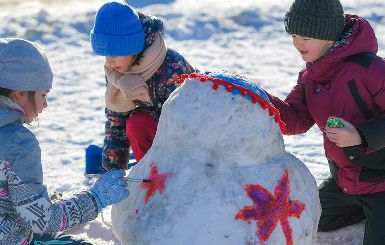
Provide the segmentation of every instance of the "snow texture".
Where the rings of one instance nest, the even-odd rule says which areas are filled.
[[[48,96],[48,107],[39,117],[39,123],[33,123],[30,128],[38,137],[42,151],[44,180],[50,192],[61,192],[65,196],[90,186],[94,180],[84,178],[85,160],[85,149],[91,144],[102,145],[104,132],[104,99],[105,83],[103,71],[103,58],[92,54],[89,42],[89,33],[93,25],[95,12],[106,0],[27,0],[0,0],[0,37],[17,37],[29,39],[38,43],[46,50],[55,74],[53,89]],[[165,39],[167,45],[181,53],[193,65],[202,71],[224,69],[234,71],[260,83],[262,87],[283,100],[296,82],[298,72],[304,67],[304,63],[292,44],[290,36],[285,33],[283,22],[284,16],[292,0],[208,0],[202,1],[180,0],[126,0],[144,13],[157,16],[163,20],[166,28]],[[285,148],[307,166],[319,185],[330,174],[322,145],[322,133],[318,128],[314,127],[305,134],[293,136],[284,136]],[[378,55],[385,57],[385,0],[340,0],[346,12],[359,15],[367,19],[375,30],[379,46]],[[111,208],[107,208],[93,221],[69,232],[90,240],[95,245],[121,244],[111,231]],[[364,222],[356,225],[331,232],[317,234],[318,245],[341,245],[362,244]],[[251,203],[251,199],[245,199],[240,208]],[[191,226],[188,229],[195,230],[200,228]],[[234,145],[232,151],[236,151],[238,146]],[[267,174],[263,178],[271,178]],[[189,148],[182,151],[189,152]]]

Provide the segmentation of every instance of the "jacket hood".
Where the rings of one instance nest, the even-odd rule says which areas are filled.
[[[0,96],[0,128],[12,123],[19,121],[19,123],[26,123],[27,119],[23,112],[21,107],[15,102],[12,100],[4,96]]]
[[[378,45],[376,36],[369,22],[363,18],[353,15],[346,14],[345,17],[345,28],[342,37],[337,41],[329,52],[314,62],[308,62],[306,65],[309,78],[313,80],[322,81],[331,80],[343,64],[342,61],[343,61],[350,56],[357,54],[366,52],[376,54],[378,50]]]
[[[155,39],[155,33],[159,33],[163,34],[164,32],[164,28],[163,23],[161,20],[154,16],[146,15],[140,12],[138,12],[138,14],[143,26],[145,34],[145,39],[144,50],[148,48],[152,44]]]
[[[25,121],[25,117],[22,113],[17,111],[13,109],[8,108],[0,107],[0,128],[13,123],[18,122],[23,123],[21,122]]]

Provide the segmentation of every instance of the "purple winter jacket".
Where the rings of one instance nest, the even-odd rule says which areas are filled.
[[[307,132],[315,123],[323,132],[329,116],[341,117],[355,126],[363,139],[364,143],[359,146],[340,148],[324,136],[324,150],[330,164],[334,166],[333,176],[343,191],[348,194],[364,194],[385,191],[385,62],[379,58],[375,60],[366,67],[349,60],[349,57],[357,54],[366,53],[376,54],[378,49],[377,39],[371,26],[365,19],[352,15],[345,15],[345,29],[342,38],[336,42],[331,51],[312,63],[306,63],[306,69],[300,72],[297,83],[284,101],[269,94],[270,100],[280,112],[283,120],[287,126],[285,134],[289,135]],[[371,113],[371,118],[366,118],[353,95],[357,95]]]

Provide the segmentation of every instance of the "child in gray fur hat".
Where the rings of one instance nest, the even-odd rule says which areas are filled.
[[[47,107],[46,95],[52,87],[53,75],[50,65],[44,52],[37,44],[22,39],[9,38],[0,40],[0,137],[1,141],[0,152],[0,245],[25,244],[75,244],[91,244],[81,240],[77,240],[70,236],[63,234],[56,234],[94,219],[103,208],[120,201],[128,196],[127,184],[123,178],[126,173],[122,170],[113,170],[106,173],[100,178],[87,190],[79,192],[68,199],[51,201],[48,195],[46,186],[42,184],[43,178],[40,147],[36,137],[23,124],[32,122],[33,119]]]

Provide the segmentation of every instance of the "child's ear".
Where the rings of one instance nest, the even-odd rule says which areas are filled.
[[[10,94],[10,98],[15,101],[17,102],[23,99],[24,96],[26,96],[26,92],[22,91],[12,91]]]

